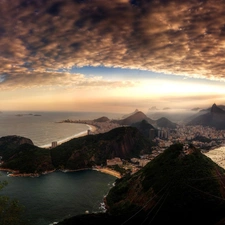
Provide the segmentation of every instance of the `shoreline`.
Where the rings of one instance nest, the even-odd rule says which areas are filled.
[[[64,173],[71,172],[77,172],[81,171],[90,170],[101,172],[115,177],[118,178],[122,178],[121,174],[118,172],[113,170],[106,167],[102,168],[94,168],[96,167],[91,168],[87,168],[72,170],[67,169],[63,170],[56,170],[46,171],[42,173],[21,173],[17,170],[8,169],[6,168],[1,168],[0,166],[0,171],[4,171],[7,172],[7,176],[14,177],[38,177],[42,175],[46,175],[55,172],[60,172]]]
[[[57,141],[57,145],[60,145],[66,142],[72,140],[70,139],[82,137],[88,135],[88,131],[89,129],[92,133],[93,135],[96,131],[97,129],[98,128],[92,125],[86,124],[83,125],[85,125],[89,128],[88,129],[84,131],[78,133],[72,136],[66,138],[62,140]],[[51,148],[52,144],[50,143],[51,144],[41,145],[43,146],[39,146],[37,147],[43,148],[47,148],[45,149]]]
[[[118,172],[109,168],[105,167],[103,168],[95,168],[91,169],[94,170],[104,173],[111,175],[120,179],[121,178],[122,178],[121,174]]]

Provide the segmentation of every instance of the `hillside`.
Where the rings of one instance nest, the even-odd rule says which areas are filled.
[[[49,150],[44,149],[33,145],[27,144],[22,144],[14,149],[9,158],[5,159],[3,157],[4,161],[4,163],[0,166],[3,168],[11,169],[19,172],[20,173],[42,173],[46,171],[50,171],[55,169],[54,168],[52,164],[51,156]]]
[[[123,159],[129,159],[132,157],[137,157],[141,154],[151,152],[151,142],[140,133],[137,128],[131,127],[121,127],[102,134],[92,135],[75,138],[56,147],[50,150],[41,148],[30,144],[14,145],[5,148],[7,142],[2,142],[1,150],[4,154],[3,160],[4,162],[0,167],[14,170],[18,170],[22,173],[40,173],[55,169],[69,169],[74,170],[79,169],[90,168],[94,165],[106,165],[106,159],[110,159],[115,157],[119,157]]]
[[[209,112],[206,113],[202,115],[198,116],[187,123],[187,125],[200,125],[205,126],[214,127],[217,129],[225,129],[225,111],[219,107],[215,104],[213,104]]]
[[[177,124],[172,122],[166,118],[164,117],[161,118],[157,120],[156,121],[157,127],[164,127],[172,129],[175,129],[177,125]]]
[[[150,141],[143,136],[136,128],[130,127],[121,127],[112,130],[106,133],[94,135],[87,136],[76,138],[61,145],[51,150],[52,160],[53,164],[55,168],[73,169],[88,168],[96,164],[101,165],[106,163],[106,159],[110,159],[115,157],[119,157],[123,159],[128,159],[132,157],[136,157],[140,155],[140,153],[151,153],[151,145]]]
[[[33,145],[33,142],[29,139],[24,137],[13,135],[8,135],[10,136],[5,136],[0,138],[0,156],[4,157],[3,158],[3,160],[7,160],[10,157],[15,153],[15,149],[21,145],[24,144],[28,144]]]
[[[157,129],[156,129],[149,123],[145,120],[140,121],[142,122],[138,122],[131,124],[132,127],[136,127],[145,137],[149,138],[150,133],[149,135],[149,133],[151,129],[154,129],[155,131],[155,137],[157,134]]]
[[[63,221],[58,225],[65,225],[74,224],[78,225],[85,224],[141,224],[145,225],[150,224],[159,225],[174,224],[178,225],[183,224],[187,225],[194,224],[200,224],[211,225],[215,224],[224,217],[225,203],[225,190],[224,185],[225,183],[224,170],[192,146],[185,154],[182,144],[177,144],[171,146],[134,175],[125,177],[117,181],[115,186],[111,189],[106,198],[108,209],[106,213],[85,215],[80,215]]]

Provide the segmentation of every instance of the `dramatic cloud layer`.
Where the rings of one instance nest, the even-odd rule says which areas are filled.
[[[188,1],[172,0],[168,1],[162,0],[53,0],[0,0],[0,88],[7,89],[11,87],[54,84],[73,84],[78,86],[90,83],[101,86],[128,85],[121,82],[117,83],[94,78],[87,78],[80,74],[73,75],[57,71],[63,68],[80,67],[89,65],[94,66],[100,66],[143,69],[152,71],[221,80],[225,79],[225,24],[224,20],[225,10],[225,0],[192,0]]]

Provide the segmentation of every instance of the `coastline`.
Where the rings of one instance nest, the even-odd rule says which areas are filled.
[[[110,169],[106,167],[102,168],[94,168],[92,169],[103,173],[105,173],[111,175],[120,179],[121,178],[122,178],[121,174],[118,172],[114,170]]]
[[[72,170],[67,169],[63,170],[57,170],[55,169],[50,171],[46,171],[42,173],[21,173],[17,170],[8,169],[6,168],[1,168],[0,166],[0,171],[4,171],[7,172],[7,176],[14,177],[40,177],[38,176],[49,174],[58,171],[65,173],[70,172],[75,172],[88,170],[92,170],[108,174],[117,178],[121,178],[122,177],[120,173],[111,169],[107,168],[108,167],[101,168],[95,167],[91,168],[87,168]]]
[[[84,123],[84,126],[85,124],[88,128],[87,130],[83,131],[72,136],[66,138],[62,140],[57,141],[58,146],[59,145],[64,143],[74,138],[77,138],[82,137],[88,135],[88,130],[90,130],[92,134],[96,134],[95,133],[97,129],[95,126],[87,124]],[[41,146],[37,146],[41,148],[45,148],[47,149],[51,147],[52,146],[51,142],[50,144],[43,145]]]
[[[221,167],[224,169],[225,169],[225,146],[223,145],[216,148],[212,149],[211,149],[208,151],[203,154],[210,158]]]

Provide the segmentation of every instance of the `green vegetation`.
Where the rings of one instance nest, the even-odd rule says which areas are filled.
[[[91,135],[74,139],[63,144],[51,150],[51,155],[53,164],[55,168],[60,168],[75,169],[91,167],[93,165],[105,165],[107,159],[118,157],[125,159],[128,159],[132,157],[137,157],[143,152],[147,153],[151,153],[151,145],[150,141],[143,136],[136,128],[130,127],[120,127],[112,130],[106,133],[95,135]]]
[[[21,173],[40,173],[56,169],[68,169],[73,170],[87,168],[91,168],[95,165],[105,165],[107,160],[115,157],[119,157],[123,159],[129,159],[132,157],[137,157],[141,154],[151,152],[151,142],[140,133],[137,128],[131,127],[121,127],[112,130],[106,133],[95,135],[90,135],[73,139],[50,150],[41,148],[30,144],[23,144],[19,145],[17,144],[18,140],[14,142],[0,142],[0,155],[2,154],[4,163],[1,167],[14,170],[17,170]]]
[[[14,153],[12,158],[4,163],[2,166],[4,168],[9,168],[11,169],[20,171],[22,173],[40,173],[45,171],[54,169],[51,162],[51,158],[50,153],[48,150],[40,148],[36,146],[28,144],[22,144],[14,150]]]
[[[189,215],[196,217],[196,221],[203,221],[202,215],[205,214],[206,221],[214,220],[218,217],[222,217],[225,209],[225,202],[223,199],[225,195],[224,182],[224,176],[225,170],[221,168],[210,159],[205,156],[197,149],[193,148],[185,153],[181,144],[176,144],[171,146],[162,154],[158,156],[135,174],[124,178],[117,182],[115,187],[112,188],[107,196],[107,203],[109,207],[109,212],[114,215],[121,215],[129,213],[134,214],[140,209],[147,214],[149,210],[158,214],[156,221],[164,223],[163,218],[169,217],[167,219],[173,218],[171,222],[179,218],[185,218]],[[162,198],[164,201],[161,205]]]

